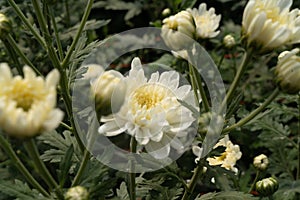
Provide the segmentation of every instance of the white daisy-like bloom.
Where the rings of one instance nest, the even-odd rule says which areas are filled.
[[[294,9],[290,11],[293,0],[274,0],[270,1],[264,0],[250,0],[247,4],[244,11],[243,15],[242,26],[243,37],[245,37],[247,41],[247,45],[257,47],[255,48],[260,48],[262,53],[266,52],[287,44],[292,44],[300,42],[300,13],[299,9]]]
[[[139,145],[145,148],[149,154],[158,159],[166,158],[169,154],[171,147],[182,151],[183,145],[178,138],[187,136],[188,132],[187,130],[196,119],[192,116],[192,111],[182,105],[179,101],[183,101],[190,105],[195,105],[194,97],[190,85],[185,85],[179,86],[179,74],[174,71],[168,71],[160,74],[157,72],[152,74],[148,81],[146,77],[139,58],[134,58],[131,65],[131,69],[128,75],[124,79],[126,85],[126,89],[124,102],[118,113],[103,119],[105,123],[99,127],[99,133],[108,136],[114,136],[124,132],[135,138]]]
[[[171,48],[173,50],[180,50],[184,49],[193,41],[192,38],[194,37],[195,27],[193,23],[193,19],[191,13],[187,11],[182,11],[174,15],[173,15],[163,20],[163,25],[161,31],[161,35],[163,39],[167,46]]]
[[[221,19],[221,15],[216,15],[215,13],[215,9],[213,8],[209,8],[211,9],[207,10],[207,6],[204,2],[199,5],[199,8],[187,9],[187,11],[191,13],[196,27],[196,38],[201,38],[203,39],[216,37],[219,33],[221,31],[217,30]]]
[[[226,136],[219,141],[214,147],[214,149],[220,146],[226,147],[225,152],[224,152],[219,156],[214,156],[214,158],[207,158],[207,160],[211,166],[221,165],[221,167],[226,168],[224,169],[230,170],[236,173],[238,172],[238,169],[235,167],[236,161],[240,159],[242,155],[242,154],[238,145],[234,145],[230,140],[227,134]]]
[[[50,72],[45,79],[36,75],[34,71],[30,67],[26,66],[23,68],[24,74],[24,78],[20,76],[13,76],[9,67],[6,63],[1,63],[0,66],[0,127],[9,135],[20,138],[32,137],[46,131],[50,131],[56,128],[63,118],[63,112],[59,109],[56,108],[56,103],[57,97],[56,88],[59,81],[59,73],[56,69]]]
[[[297,94],[300,90],[300,83],[299,85],[300,79],[300,58],[299,54],[300,50],[299,48],[296,48],[290,51],[285,51],[281,53],[278,57],[278,61],[275,70],[276,79],[282,91],[292,94]]]

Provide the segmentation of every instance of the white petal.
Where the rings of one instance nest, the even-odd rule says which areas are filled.
[[[54,87],[52,86],[56,87],[57,83],[58,84],[60,76],[59,71],[56,69],[53,70],[47,75],[46,80],[46,85],[47,89],[49,87]]]

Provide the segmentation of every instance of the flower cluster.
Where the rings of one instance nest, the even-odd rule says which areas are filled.
[[[63,112],[59,109],[56,108],[56,89],[59,79],[59,73],[56,69],[49,73],[45,79],[38,77],[30,67],[26,66],[23,68],[24,74],[24,78],[17,76],[13,77],[9,67],[5,62],[0,65],[0,127],[9,135],[21,138],[30,137],[40,134],[45,131],[49,131],[55,129],[59,124],[63,116]]]
[[[179,73],[172,71],[167,71],[160,74],[158,72],[151,74],[149,81],[145,76],[140,60],[135,57],[132,62],[131,69],[128,76],[124,77],[124,82],[126,86],[126,90],[124,94],[124,100],[123,104],[118,112],[102,119],[105,123],[99,128],[99,132],[107,136],[114,136],[125,132],[135,138],[139,145],[144,146],[148,153],[157,158],[161,159],[168,156],[170,151],[171,145],[179,149],[183,146],[178,138],[188,135],[186,130],[195,120],[191,111],[182,105],[178,100],[184,101],[194,106],[194,97],[190,85],[179,86]]]
[[[208,11],[205,3],[200,4],[198,10],[197,8],[189,9],[182,11],[163,20],[162,33],[162,37],[167,45],[173,50],[177,51],[183,49],[192,42],[192,39],[200,39],[211,38],[216,37],[219,33],[218,29],[221,18],[221,16],[215,14],[215,9],[211,7]]]

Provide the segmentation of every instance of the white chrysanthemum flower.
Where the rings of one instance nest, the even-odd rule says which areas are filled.
[[[247,4],[244,11],[243,15],[242,26],[243,36],[246,38],[248,46],[253,46],[260,49],[262,53],[279,47],[288,44],[300,43],[300,13],[299,9],[294,9],[290,11],[290,8],[292,4],[292,0],[275,0],[271,1],[263,0],[250,0]]]
[[[59,79],[59,71],[54,70],[48,74],[44,81],[43,77],[38,77],[30,67],[26,66],[23,68],[24,74],[24,78],[17,76],[13,77],[8,65],[3,62],[0,66],[0,128],[10,135],[21,138],[30,137],[37,135],[45,131],[49,131],[55,129],[59,124],[63,117],[63,112],[55,107],[57,98],[56,89]]]
[[[192,14],[186,11],[182,11],[165,19],[164,18],[163,23],[161,35],[165,42],[167,46],[171,48],[173,50],[178,50],[185,49],[192,41],[191,37],[192,38],[194,37],[195,27],[193,23]]]
[[[220,165],[224,168],[228,170],[230,170],[236,173],[238,172],[238,169],[235,167],[236,161],[240,159],[242,155],[242,154],[238,145],[234,145],[229,139],[228,135],[227,135],[219,141],[214,147],[214,149],[220,146],[222,146],[226,147],[225,152],[223,152],[220,156],[216,156],[213,158],[207,158],[207,160],[211,166]]]
[[[187,130],[195,120],[190,110],[181,104],[178,100],[184,101],[191,105],[195,105],[194,98],[190,85],[179,86],[179,74],[174,71],[164,72],[160,74],[158,72],[151,74],[149,81],[145,76],[140,60],[138,58],[134,58],[131,65],[132,67],[128,76],[125,77],[126,89],[124,102],[119,112],[111,116],[111,118],[105,118],[103,125],[99,127],[99,133],[109,136],[114,136],[125,132],[135,138],[139,145],[144,146],[148,153],[154,157],[160,159],[167,157],[169,154],[171,146],[180,151],[183,146],[178,138],[186,136],[188,134]]]
[[[205,3],[201,3],[198,9],[195,8],[191,9],[187,9],[187,11],[191,13],[196,27],[196,37],[204,39],[205,38],[211,38],[216,37],[219,33],[221,31],[217,31],[221,19],[221,15],[216,15],[215,13],[215,9],[213,8],[209,8],[211,9],[207,10],[207,6]]]

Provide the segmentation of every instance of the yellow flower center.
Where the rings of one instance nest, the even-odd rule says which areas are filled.
[[[210,21],[209,17],[208,17],[205,15],[200,15],[202,16],[197,16],[195,19],[196,24],[199,26],[206,24],[208,24]]]
[[[6,90],[4,95],[9,99],[7,100],[12,100],[16,102],[16,106],[23,109],[24,111],[28,111],[35,102],[44,99],[45,95],[46,95],[44,91],[39,88],[39,85],[34,85],[25,80],[21,79],[15,79],[12,86]]]
[[[135,102],[137,102],[140,107],[146,107],[146,109],[149,109],[154,107],[159,103],[167,96],[171,93],[169,89],[165,88],[165,87],[158,84],[150,84],[143,86],[134,91],[133,98]]]

